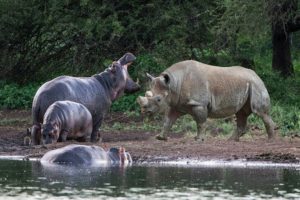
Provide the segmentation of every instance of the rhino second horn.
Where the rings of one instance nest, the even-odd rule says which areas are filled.
[[[146,91],[145,96],[146,97],[153,97],[153,93],[150,91]]]
[[[146,73],[146,76],[152,81],[153,81],[155,77],[154,77],[148,73]]]

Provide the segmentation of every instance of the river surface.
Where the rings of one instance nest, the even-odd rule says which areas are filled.
[[[156,164],[136,164],[124,168],[120,167],[92,168],[52,167],[44,167],[37,161],[6,160],[0,159],[0,199],[41,199],[45,200],[52,199],[240,199],[300,199],[300,166],[256,165],[212,165],[196,165]]]

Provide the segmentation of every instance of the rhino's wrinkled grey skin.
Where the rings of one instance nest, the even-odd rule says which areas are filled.
[[[59,165],[83,166],[96,166],[119,165],[126,165],[132,163],[132,159],[129,153],[125,152],[124,148],[112,148],[108,151],[106,151],[102,148],[98,146],[92,146],[72,144],[64,147],[49,151],[41,159],[41,163],[44,165],[54,164]]]
[[[155,78],[150,75],[151,83],[151,89],[150,96],[143,97],[139,97],[138,101],[144,112],[152,112],[165,111],[165,120],[162,135],[157,137],[157,139],[167,140],[167,135],[172,125],[177,118],[185,114],[191,114],[197,123],[197,135],[195,139],[203,138],[201,126],[208,118],[221,118],[236,114],[237,120],[237,132],[230,138],[237,141],[245,133],[247,120],[248,116],[252,113],[254,113],[261,117],[265,125],[269,138],[274,138],[274,123],[269,115],[270,105],[270,100],[268,92],[262,80],[258,77],[256,73],[252,70],[237,66],[233,67],[218,67],[205,64],[195,61],[189,60],[174,64],[169,68],[164,71],[161,75]]]
[[[93,123],[91,114],[88,109],[84,106],[82,104],[70,101],[57,101],[51,105],[47,110],[44,116],[42,128],[42,138],[43,144],[50,144],[59,141],[65,142],[67,138],[70,139],[80,139],[83,141],[90,141],[90,139],[93,127]]]
[[[41,143],[41,130],[40,123],[42,123],[44,115],[49,106],[56,101],[63,100],[68,100],[83,104],[90,112],[93,118],[93,129],[91,137],[91,141],[93,142],[97,141],[97,132],[99,127],[100,127],[105,114],[109,109],[113,101],[120,97],[124,92],[131,93],[139,90],[140,86],[133,81],[128,74],[127,67],[135,60],[135,56],[131,53],[127,53],[116,62],[113,62],[111,66],[103,72],[90,77],[83,77],[61,76],[47,82],[38,89],[33,100],[32,108],[33,128],[31,129],[32,141],[34,145]]]

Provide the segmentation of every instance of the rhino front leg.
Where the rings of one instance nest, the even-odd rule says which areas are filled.
[[[193,106],[192,109],[192,115],[197,124],[197,136],[195,138],[196,141],[204,141],[204,137],[203,130],[202,126],[205,122],[207,118],[207,108],[203,106]]]
[[[156,139],[161,140],[167,141],[168,139],[168,134],[172,126],[181,114],[180,113],[176,111],[171,109],[172,110],[169,110],[165,116],[163,128],[163,130],[161,134],[156,136]]]

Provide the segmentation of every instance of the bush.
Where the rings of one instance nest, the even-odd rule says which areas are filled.
[[[31,108],[32,102],[34,95],[37,90],[38,86],[38,84],[30,84],[26,86],[20,86],[16,84],[6,84],[2,83],[0,86],[1,86],[0,93],[0,108],[3,109],[12,109],[27,108],[25,109]]]

